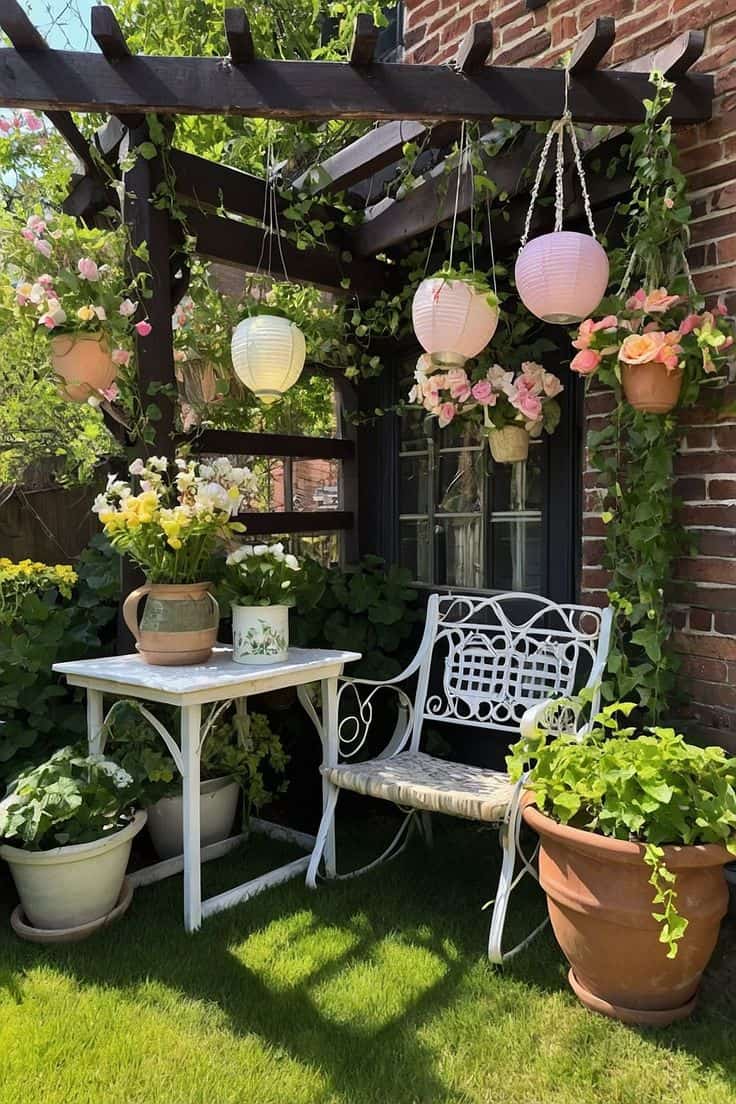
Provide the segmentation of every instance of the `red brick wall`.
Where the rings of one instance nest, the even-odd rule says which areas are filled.
[[[698,288],[709,297],[724,293],[732,314],[736,311],[736,0],[555,0],[530,13],[523,0],[405,0],[405,60],[420,62],[446,61],[453,57],[460,39],[472,22],[491,18],[494,28],[493,63],[503,65],[548,65],[574,45],[579,33],[599,15],[616,17],[616,43],[604,64],[619,64],[644,55],[688,29],[706,30],[706,50],[695,68],[715,74],[717,97],[711,122],[682,129],[678,135],[683,167],[690,179],[693,210],[691,264]],[[685,416],[686,433],[677,462],[677,491],[684,501],[683,520],[699,540],[699,554],[678,563],[676,604],[672,609],[677,645],[682,654],[682,687],[690,702],[688,714],[698,728],[736,750],[736,417],[718,419],[713,412],[700,407]],[[599,567],[604,535],[594,473],[586,469],[581,593],[584,598],[602,601],[607,574]],[[589,396],[586,422],[591,429],[602,424],[610,408],[610,395],[600,393]],[[736,401],[736,387],[730,386],[728,400]]]

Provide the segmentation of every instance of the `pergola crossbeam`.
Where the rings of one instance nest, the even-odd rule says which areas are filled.
[[[118,61],[131,56],[130,50],[114,13],[110,7],[106,5],[97,4],[90,9],[90,17],[91,33],[103,54],[110,62]]]
[[[217,58],[187,57],[128,57],[113,64],[103,56],[87,52],[7,49],[0,51],[0,106],[52,111],[179,114],[218,114],[281,119],[367,119],[374,120],[479,121],[498,116],[521,121],[556,120],[563,112],[566,74],[559,69],[482,66],[470,80],[445,66],[375,63],[367,69],[340,62],[256,60],[240,68]],[[568,106],[577,122],[633,124],[644,119],[643,99],[652,94],[647,75],[617,70],[596,70],[571,83]],[[713,78],[699,73],[678,80],[669,109],[674,124],[699,122],[711,117]]]
[[[573,51],[568,68],[572,76],[579,76],[594,71],[600,62],[613,46],[615,39],[615,20],[611,17],[606,16],[598,18],[583,31]]]
[[[463,38],[458,49],[455,60],[455,64],[457,71],[466,75],[470,75],[485,65],[489,58],[493,47],[493,30],[491,21],[482,21],[472,25]]]
[[[370,15],[360,12],[356,17],[350,51],[349,61],[352,66],[363,67],[372,64],[378,40],[379,31]]]
[[[692,30],[684,32],[671,42],[639,58],[623,64],[619,67],[621,72],[649,72],[656,68],[668,79],[674,81],[681,80],[702,55],[705,47],[705,33],[701,30]]]
[[[224,26],[230,52],[231,61],[236,65],[246,65],[252,62],[255,56],[255,48],[248,18],[245,10],[241,7],[229,7],[224,10]]]

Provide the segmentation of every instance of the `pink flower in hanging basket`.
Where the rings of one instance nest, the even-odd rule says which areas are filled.
[[[665,342],[665,334],[659,331],[637,334],[633,334],[624,339],[619,352],[619,358],[624,364],[638,365],[658,360],[661,349]]]
[[[495,405],[497,398],[490,381],[486,379],[476,382],[471,389],[471,395],[480,405]]]
[[[454,418],[456,411],[455,403],[449,402],[444,402],[439,408],[438,416],[440,429],[446,427]]]
[[[584,376],[590,375],[595,372],[599,365],[601,360],[600,354],[593,349],[585,348],[578,352],[571,362],[570,366],[572,371]]]
[[[680,301],[680,296],[669,294],[666,288],[660,287],[647,294],[644,303],[644,308],[647,313],[663,313]]]
[[[148,336],[152,330],[152,326],[148,321],[142,320],[135,324],[135,329],[139,336],[144,337]]]

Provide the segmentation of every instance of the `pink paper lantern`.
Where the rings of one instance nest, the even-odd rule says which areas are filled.
[[[515,268],[515,279],[519,296],[528,310],[537,317],[549,323],[568,324],[580,321],[594,313],[605,293],[609,277],[609,265],[606,253],[593,236],[565,230],[542,235],[528,242],[519,253]]]
[[[498,309],[490,305],[486,295],[477,291],[464,281],[435,277],[422,281],[415,294],[412,306],[413,325],[418,341],[430,356],[434,365],[443,367],[462,366],[466,360],[480,353],[492,338],[498,324]]]

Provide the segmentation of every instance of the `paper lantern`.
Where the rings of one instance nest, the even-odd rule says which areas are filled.
[[[518,293],[527,310],[547,323],[569,324],[581,321],[594,313],[604,295],[608,284],[609,264],[605,251],[593,236],[576,232],[561,230],[539,236],[522,247],[516,262],[515,277]]]
[[[462,366],[466,360],[480,353],[492,338],[498,324],[498,308],[490,306],[486,294],[478,291],[462,280],[434,277],[422,281],[415,294],[412,306],[413,325],[418,341],[430,356],[434,365],[441,367]]]
[[[269,404],[278,401],[285,392],[296,383],[302,371],[306,355],[306,347],[304,335],[294,323],[283,317],[263,314],[247,318],[240,322],[234,330],[231,345],[232,360],[236,375],[256,396],[262,403]]]

